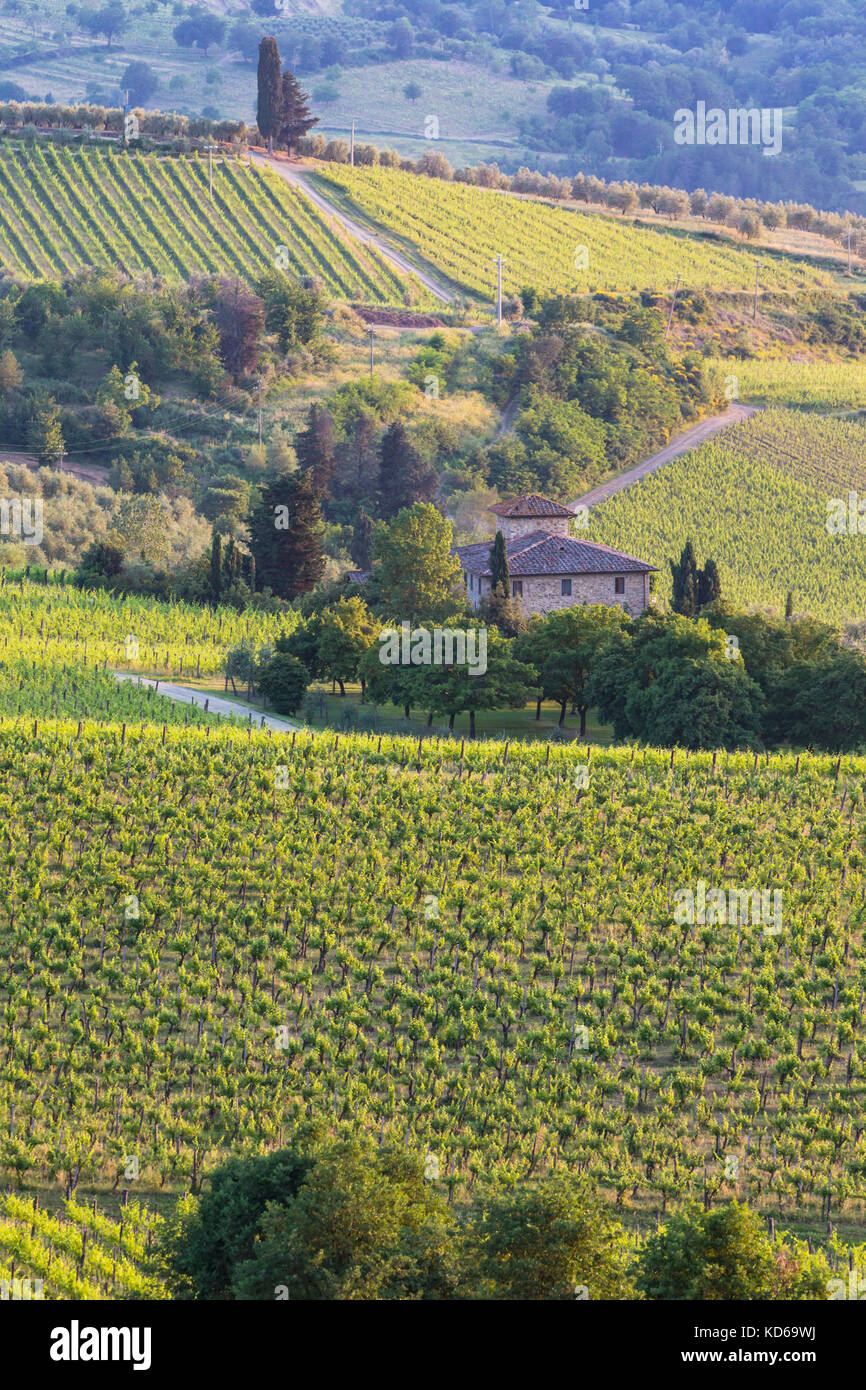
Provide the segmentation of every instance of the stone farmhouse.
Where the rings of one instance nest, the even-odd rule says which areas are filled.
[[[575,511],[536,494],[531,494],[492,506],[489,510],[497,516],[506,544],[513,599],[519,602],[525,615],[542,614],[580,604],[601,604],[622,606],[631,616],[637,616],[649,605],[649,577],[656,567],[604,545],[571,538],[568,528]],[[491,588],[490,557],[492,541],[458,547],[453,552],[460,562],[471,606],[476,607]]]

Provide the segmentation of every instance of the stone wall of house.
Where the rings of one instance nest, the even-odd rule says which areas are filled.
[[[561,576],[544,576],[524,578],[522,598],[518,600],[525,615],[543,614],[581,604],[602,604],[622,606],[635,618],[649,605],[649,574],[632,572],[625,575],[625,593],[615,594],[614,574],[572,576],[572,595],[561,594]],[[480,590],[476,588],[466,591],[472,607],[477,607],[480,600],[490,589],[490,580],[482,577]]]
[[[507,518],[503,517],[498,519],[497,529],[501,530],[506,541],[519,537],[536,533],[540,531],[557,536],[569,537],[569,529],[570,517],[524,517]]]

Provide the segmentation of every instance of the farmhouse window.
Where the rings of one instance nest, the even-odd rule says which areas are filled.
[[[561,596],[572,596],[572,582],[571,578],[564,578],[561,582]]]
[[[615,577],[615,594],[625,594],[625,577]]]
[[[523,597],[523,584],[521,580],[514,580],[512,583],[512,597]]]

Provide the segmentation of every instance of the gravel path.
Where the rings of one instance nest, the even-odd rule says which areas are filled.
[[[252,717],[253,727],[273,729],[278,732],[288,732],[306,729],[304,725],[286,718],[262,713],[260,709],[244,703],[239,703],[199,690],[153,678],[143,677],[134,674],[114,671],[115,677],[120,680],[131,680],[143,685],[158,688],[158,693],[178,702],[203,707],[207,699],[208,712],[222,716]]]

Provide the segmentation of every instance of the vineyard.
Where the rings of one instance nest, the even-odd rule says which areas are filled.
[[[429,262],[456,283],[489,300],[495,295],[495,253],[502,252],[506,259],[502,280],[506,293],[514,294],[526,283],[547,291],[664,289],[672,286],[679,274],[690,287],[748,291],[754,284],[756,252],[619,223],[609,217],[588,215],[538,201],[380,167],[351,167],[331,164],[320,178],[324,189],[343,191],[357,207],[418,249]],[[795,291],[828,282],[828,277],[793,259],[761,257],[762,281],[767,289]]]
[[[259,648],[293,626],[296,616],[242,613],[230,608],[213,609],[134,596],[117,599],[100,590],[90,592],[59,584],[40,585],[24,579],[13,581],[0,570],[0,661],[67,663],[77,666],[100,664],[119,669],[176,676],[203,676],[222,672],[225,651],[247,642]],[[135,698],[129,691],[125,699]]]
[[[42,1298],[51,1300],[155,1299],[167,1296],[159,1281],[143,1271],[159,1219],[136,1202],[123,1207],[117,1220],[110,1219],[94,1205],[69,1197],[57,1213],[40,1206],[39,1197],[9,1192],[0,1195],[0,1283],[8,1282],[12,1299]]]
[[[866,604],[866,542],[861,534],[828,535],[826,528],[828,499],[847,499],[849,490],[866,496],[866,429],[858,423],[768,409],[592,509],[589,538],[644,556],[660,567],[658,595],[669,598],[671,582],[666,557],[678,556],[686,540],[692,537],[700,556],[712,556],[720,566],[724,594],[737,604],[784,607],[787,591],[794,591],[796,607],[828,621],[860,620]]]
[[[91,149],[63,150],[47,144],[18,149],[7,142],[0,149],[0,267],[31,278],[71,275],[83,266],[112,266],[130,273],[148,271],[171,280],[185,279],[194,273],[232,275],[248,279],[279,263],[291,276],[316,275],[335,298],[401,304],[408,289],[414,298],[424,299],[423,289],[399,279],[375,250],[342,239],[303,195],[269,172],[229,158],[214,162],[212,205],[209,197],[207,163],[200,157],[168,158]]]
[[[866,409],[866,373],[860,361],[792,361],[781,358],[742,361],[715,359],[714,364],[724,376],[735,376],[740,399],[749,403],[841,411]]]
[[[54,665],[20,659],[8,662],[0,659],[0,716],[13,717],[27,715],[43,718],[73,716],[105,722],[198,725],[221,723],[221,717],[207,714],[198,706],[184,705],[160,694],[151,687],[118,681],[108,670],[80,666]]]
[[[226,727],[215,740],[208,731],[7,720],[0,722],[2,1031],[0,1119],[7,1179],[76,1191],[121,1184],[138,1196],[194,1188],[222,1157],[277,1148],[294,1122],[317,1115],[339,1133],[362,1131],[437,1155],[442,1188],[458,1201],[477,1186],[562,1168],[585,1177],[623,1211],[650,1217],[684,1200],[737,1196],[801,1229],[853,1231],[864,1215],[866,1158],[864,760],[647,751],[574,748],[401,742],[303,733],[282,738]],[[702,882],[732,890],[783,891],[783,918],[772,930],[742,910],[718,925],[683,922],[674,904]]]

